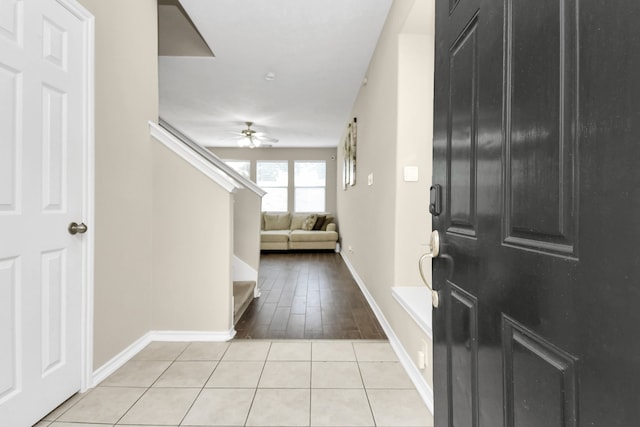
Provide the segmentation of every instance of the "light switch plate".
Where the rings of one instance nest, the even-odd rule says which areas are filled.
[[[369,186],[373,185],[373,173],[369,173],[371,174],[368,174],[368,184]]]
[[[404,179],[405,182],[417,182],[419,179],[419,170],[417,166],[405,166],[403,171]]]

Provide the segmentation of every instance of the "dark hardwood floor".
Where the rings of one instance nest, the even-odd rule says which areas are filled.
[[[254,300],[236,325],[236,338],[303,339],[385,339],[386,336],[362,293],[339,254],[331,252],[301,252],[279,253],[267,252],[262,254],[259,275],[259,286],[262,293],[261,297]]]

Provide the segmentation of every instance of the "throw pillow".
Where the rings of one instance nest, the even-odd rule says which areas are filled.
[[[313,230],[321,230],[322,227],[326,218],[326,215],[317,215],[317,219],[315,225],[313,226]]]
[[[317,215],[313,214],[307,217],[303,223],[302,228],[303,230],[307,230],[308,231],[312,230],[317,220]]]
[[[265,230],[285,230],[289,229],[290,223],[290,213],[273,214],[265,213],[264,217],[265,219]]]
[[[332,215],[327,215],[324,222],[323,223],[321,229],[322,231],[326,231],[328,224],[332,223],[334,219],[334,216]]]
[[[293,230],[298,230],[302,229],[303,221],[307,218],[308,214],[298,214],[296,213],[292,215],[290,229]]]

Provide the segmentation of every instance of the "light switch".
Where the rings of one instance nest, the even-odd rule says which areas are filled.
[[[403,171],[404,177],[404,181],[407,182],[414,182],[418,181],[419,177],[419,170],[417,166],[405,166]]]
[[[371,174],[368,174],[368,184],[369,186],[373,185],[373,173],[369,173]]]

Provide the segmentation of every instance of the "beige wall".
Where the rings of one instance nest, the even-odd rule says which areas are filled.
[[[158,118],[157,44],[156,0],[140,0],[133,2],[126,0],[79,0],[95,17],[96,34],[95,117],[96,172],[95,193],[95,224],[89,224],[95,228],[95,271],[94,368],[98,368],[150,330],[151,312],[150,304],[152,259],[151,242],[152,153],[147,122]]]
[[[395,261],[394,284],[408,286],[421,283],[416,262],[424,252],[429,250],[429,238],[431,230],[431,217],[428,210],[428,199],[432,173],[432,130],[433,80],[426,76],[433,76],[433,60],[434,40],[433,35],[413,34],[400,34],[398,38],[398,122],[396,146]],[[419,178],[417,182],[404,181],[404,169],[408,166],[418,166]]]
[[[260,256],[260,242],[261,202],[262,198],[252,191],[248,189],[240,189],[234,196],[234,245],[233,254],[257,272],[259,268]]]
[[[409,354],[417,365],[417,352],[426,336],[394,299],[391,292],[393,286],[420,286],[416,260],[428,245],[431,219],[428,212],[428,199],[431,176],[431,138],[433,67],[433,2],[429,0],[394,1],[367,73],[367,84],[361,88],[351,114],[358,118],[357,185],[337,192],[338,216],[341,222],[342,254],[353,266]],[[419,182],[403,182],[403,166],[419,166]],[[429,368],[422,373],[431,385],[431,373]],[[373,185],[367,185],[367,176],[373,173]],[[342,151],[338,150],[338,164],[342,163]]]
[[[233,195],[222,188],[158,142],[153,141],[154,164],[153,207],[153,259],[152,330],[224,332],[231,328],[231,275]]]
[[[293,180],[293,160],[326,160],[327,169],[326,196],[326,211],[335,213],[337,208],[336,201],[336,190],[337,186],[336,181],[337,174],[336,167],[336,148],[256,148],[252,149],[246,148],[212,148],[211,150],[219,157],[225,160],[252,160],[252,174],[251,178],[255,183],[255,160],[285,160],[289,161],[290,178],[289,185],[288,210],[293,212],[293,195],[294,191]]]

